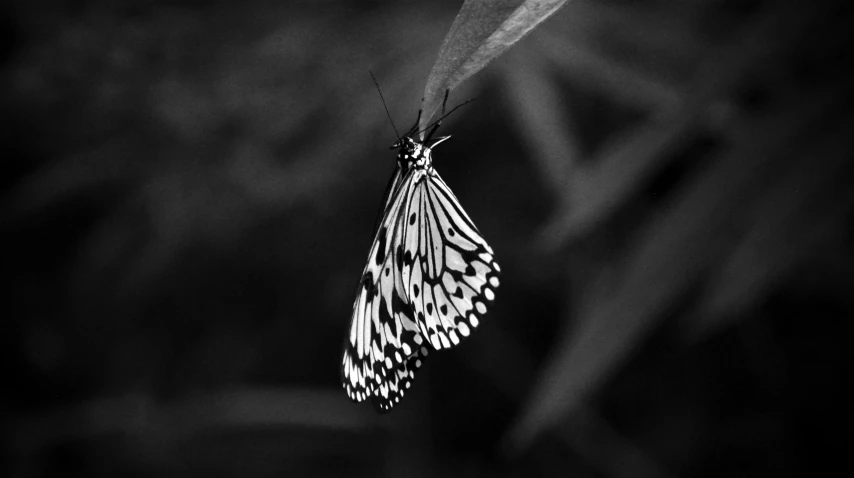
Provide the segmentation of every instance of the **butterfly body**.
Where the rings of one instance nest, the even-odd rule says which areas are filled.
[[[397,160],[398,166],[405,170],[414,169],[425,171],[432,172],[432,148],[417,142],[409,137],[405,137],[391,146],[397,148],[398,152]]]
[[[396,168],[390,181],[366,266],[358,286],[348,338],[345,342],[342,366],[342,384],[351,399],[359,403],[369,398],[378,411],[385,412],[397,404],[411,385],[414,375],[430,352],[457,345],[477,328],[499,284],[499,267],[492,257],[492,251],[450,190],[432,166],[432,148],[406,135],[393,145],[398,151]]]

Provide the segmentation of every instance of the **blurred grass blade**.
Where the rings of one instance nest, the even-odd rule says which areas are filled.
[[[791,271],[813,255],[834,249],[834,242],[842,242],[846,234],[841,218],[849,216],[854,209],[854,190],[845,186],[854,183],[849,163],[851,151],[849,133],[854,127],[854,117],[850,116],[833,126],[826,142],[816,142],[812,157],[822,158],[823,163],[821,168],[805,161],[784,170],[785,176],[772,184],[772,177],[766,190],[745,215],[752,226],[711,279],[700,302],[703,308],[695,319],[686,323],[685,340],[692,342],[699,341],[727,326],[741,316],[740,312],[755,306],[769,295],[790,275]]]
[[[585,188],[585,192],[566,196],[566,200],[541,233],[544,248],[555,249],[581,236],[609,217],[653,174],[658,170],[671,152],[692,139],[696,131],[707,124],[712,116],[710,108],[721,101],[742,81],[773,65],[780,66],[790,61],[786,52],[795,45],[804,41],[807,22],[802,18],[805,14],[781,4],[773,15],[769,15],[754,28],[724,45],[698,68],[693,83],[685,90],[691,92],[671,111],[661,110],[647,122],[625,133],[605,147],[586,163],[594,166],[585,170],[578,170],[586,176],[573,183]],[[578,198],[585,198],[585,203],[572,202]],[[779,32],[788,32],[782,38]]]
[[[429,76],[422,105],[423,113],[418,129],[424,129],[432,116],[441,104],[445,90],[451,90],[488,64],[565,4],[567,0],[466,0],[443,42],[438,58]]]
[[[578,161],[583,155],[580,141],[576,134],[577,126],[570,112],[553,106],[561,103],[561,93],[556,82],[546,80],[548,76],[542,67],[543,63],[536,52],[532,55],[515,54],[521,50],[507,56],[507,61],[501,65],[508,97],[519,99],[510,103],[513,112],[510,116],[514,121],[518,129],[524,133],[522,137],[531,152],[530,156],[540,176],[540,180],[553,197],[560,199],[565,195],[585,191],[573,183],[579,176],[575,173],[579,168]]]
[[[702,278],[703,274],[720,266],[729,251],[726,246],[745,233],[733,226],[734,218],[740,217],[746,203],[756,196],[756,184],[763,184],[780,169],[780,164],[804,161],[814,149],[810,136],[837,122],[839,112],[852,97],[846,93],[850,76],[811,94],[799,94],[785,110],[771,113],[751,126],[732,150],[721,156],[707,172],[683,187],[667,213],[651,223],[637,239],[638,243],[618,280],[619,288],[604,283],[581,304],[576,328],[567,330],[556,347],[554,355],[545,366],[521,415],[508,434],[506,443],[515,452],[526,449],[536,436],[553,427],[590,397],[630,355],[673,304]]]

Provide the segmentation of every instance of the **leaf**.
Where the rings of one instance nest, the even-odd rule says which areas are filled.
[[[424,129],[435,112],[441,104],[446,90],[452,90],[505,51],[565,4],[567,0],[466,0],[444,40],[437,60],[428,78],[422,105],[423,112],[418,129]]]

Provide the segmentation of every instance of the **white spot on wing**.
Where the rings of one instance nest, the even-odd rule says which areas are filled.
[[[471,323],[472,327],[476,327],[475,328],[479,325],[479,321],[477,317],[473,314],[469,316],[469,322]]]

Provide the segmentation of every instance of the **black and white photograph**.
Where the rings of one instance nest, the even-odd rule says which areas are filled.
[[[0,476],[12,478],[547,477],[598,478],[724,478],[836,476],[848,469],[854,354],[854,7],[848,1],[690,0],[203,0],[6,0],[0,6],[0,166],[0,241],[3,300],[0,350],[5,374],[0,410]]]

